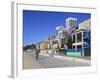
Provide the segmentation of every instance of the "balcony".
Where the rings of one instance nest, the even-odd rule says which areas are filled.
[[[89,31],[85,32],[84,31],[83,37],[84,39],[89,38],[91,38],[91,32]]]
[[[85,43],[84,46],[84,48],[91,48],[91,44],[87,43]]]

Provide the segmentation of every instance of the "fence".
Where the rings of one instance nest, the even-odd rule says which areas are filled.
[[[82,55],[83,51],[82,49],[76,49],[78,50],[74,49],[69,49],[67,50],[66,51],[66,55],[69,56],[77,56],[78,57],[83,56],[83,53]]]

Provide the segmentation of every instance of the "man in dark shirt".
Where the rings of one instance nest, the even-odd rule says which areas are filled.
[[[40,50],[36,50],[35,54],[36,52],[36,60],[38,60],[38,56],[40,52]]]

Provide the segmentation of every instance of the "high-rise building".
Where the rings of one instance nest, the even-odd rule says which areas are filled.
[[[70,17],[66,19],[66,28],[77,28],[78,26],[78,22],[77,18],[74,18]]]

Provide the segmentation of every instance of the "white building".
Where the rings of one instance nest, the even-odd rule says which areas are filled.
[[[91,28],[91,19],[89,19],[79,24],[79,29],[90,30]]]
[[[64,27],[62,26],[57,26],[56,29],[56,41],[57,39],[60,45],[61,43],[61,42],[64,37],[63,30],[64,32]]]
[[[86,50],[85,48],[86,44],[88,47],[90,44],[90,39],[91,41],[90,37],[91,33],[90,35],[89,32],[91,29],[91,19],[89,19],[79,24],[79,29],[77,29],[72,35],[73,43],[72,47],[73,45],[73,49],[77,50],[80,49],[84,49],[84,54],[83,52],[82,56],[90,55],[90,48]]]
[[[58,41],[60,47],[62,44],[66,44],[67,42],[67,34],[68,36],[66,29],[62,26],[57,26],[56,29],[56,34],[57,32],[56,37],[57,42]]]
[[[66,19],[66,28],[74,28],[78,27],[78,22],[77,18],[74,18],[70,17]]]

